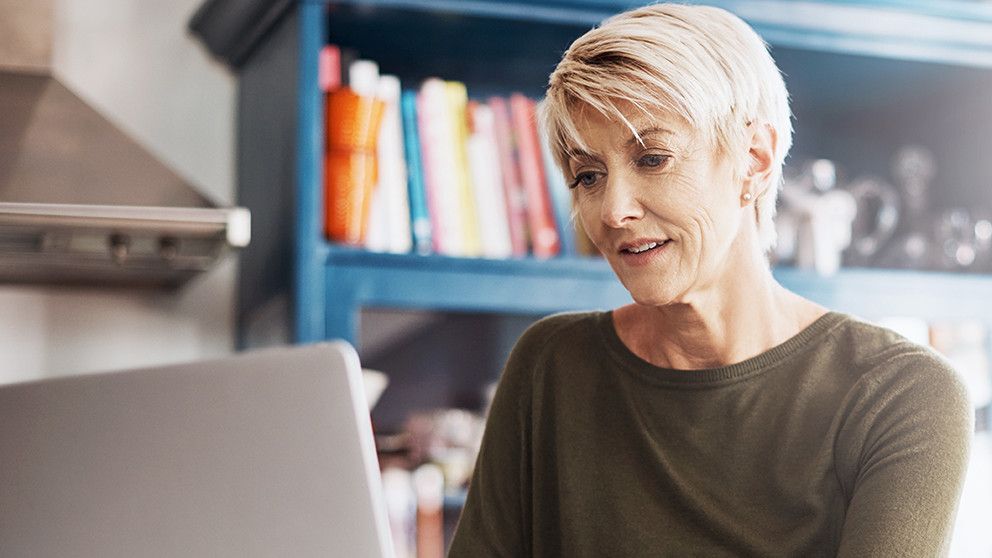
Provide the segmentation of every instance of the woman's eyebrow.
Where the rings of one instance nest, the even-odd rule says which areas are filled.
[[[652,135],[661,134],[674,134],[673,131],[666,128],[658,127],[653,127],[643,130],[639,130],[636,134],[631,136],[626,143],[627,147],[637,143],[641,143],[641,139]]]
[[[597,160],[597,157],[593,154],[581,149],[569,149],[567,152],[570,159],[575,160],[580,160],[584,159],[589,160]]]

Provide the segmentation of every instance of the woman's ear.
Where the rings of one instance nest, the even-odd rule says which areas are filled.
[[[773,169],[774,155],[777,142],[777,132],[771,124],[766,122],[753,122],[749,125],[750,137],[748,152],[748,166],[744,175],[742,196],[750,192],[754,198],[762,193],[767,186],[768,181]]]

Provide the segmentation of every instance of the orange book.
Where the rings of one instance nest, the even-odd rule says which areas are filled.
[[[531,244],[535,257],[546,258],[556,256],[560,250],[560,242],[551,206],[540,149],[536,120],[536,102],[521,94],[513,94],[510,98],[510,109],[519,156],[520,173],[527,201],[526,205]]]

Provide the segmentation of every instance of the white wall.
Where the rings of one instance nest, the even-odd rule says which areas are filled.
[[[52,72],[66,85],[189,182],[220,203],[229,204],[233,201],[236,79],[220,64],[211,60],[197,42],[188,36],[185,25],[203,0],[56,0]]]
[[[236,80],[225,68],[209,59],[204,50],[187,35],[185,25],[202,0],[55,0],[55,28],[52,55],[53,72],[68,86],[185,179],[220,204],[231,204],[234,198],[234,168]],[[228,259],[175,294],[121,290],[61,289],[26,286],[0,286],[0,383],[50,376],[183,361],[225,354],[232,350],[234,335],[234,298],[236,262]]]

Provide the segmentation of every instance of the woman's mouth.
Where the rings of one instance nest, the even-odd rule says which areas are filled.
[[[655,248],[659,246],[659,242],[649,242],[638,246],[625,249],[625,251],[636,254],[644,252]]]
[[[647,241],[623,247],[620,251],[621,260],[632,265],[642,265],[647,263],[652,260],[655,256],[660,255],[671,242],[671,240],[664,240],[662,241]]]

